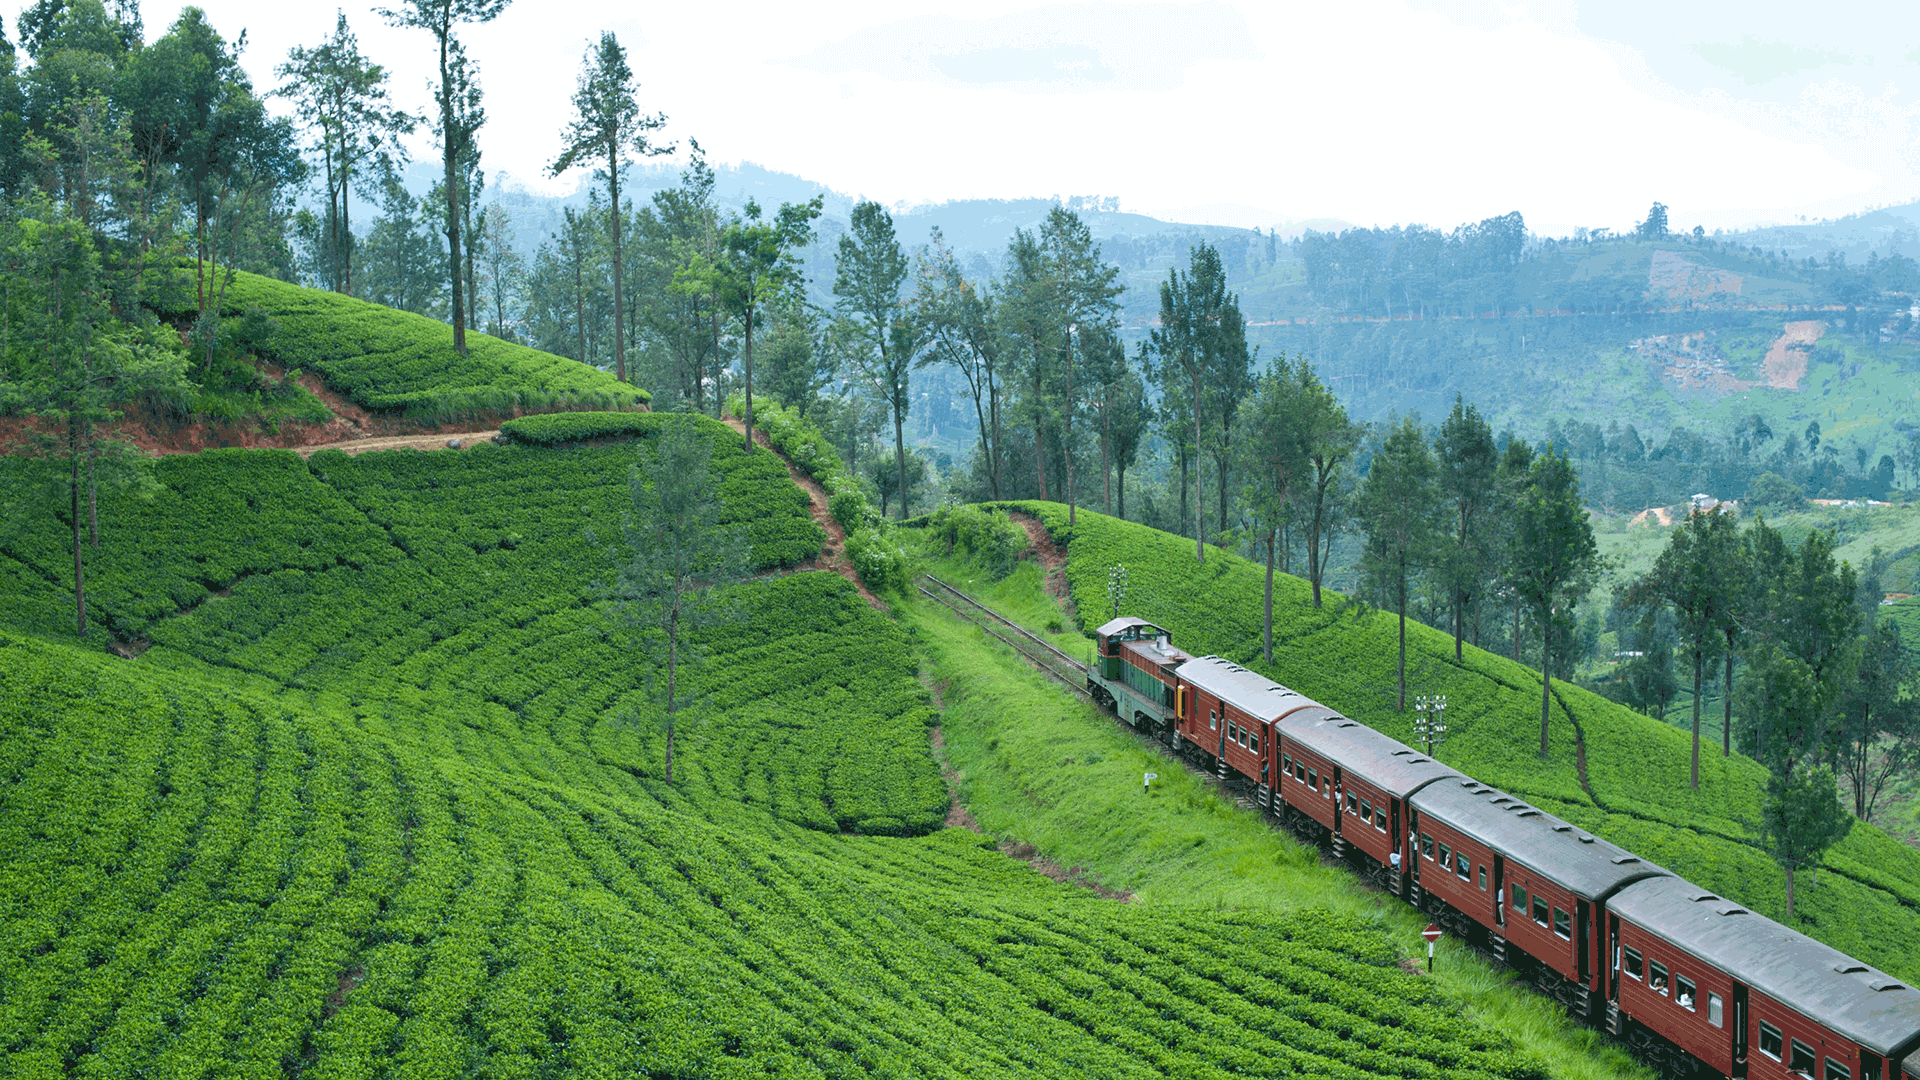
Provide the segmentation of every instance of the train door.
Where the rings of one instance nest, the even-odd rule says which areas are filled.
[[[1737,982],[1733,984],[1732,1021],[1733,1044],[1730,1077],[1736,1080],[1748,1076],[1749,1029],[1748,988],[1743,984]]]
[[[1617,1002],[1619,997],[1621,953],[1619,920],[1617,916],[1608,914],[1608,951],[1605,963],[1606,979],[1604,994],[1608,1001]]]
[[[1343,836],[1343,831],[1345,816],[1343,805],[1344,787],[1344,778],[1343,769],[1336,765],[1333,770],[1330,789],[1334,803],[1333,809],[1334,815],[1333,834],[1337,837]]]
[[[1592,906],[1588,901],[1576,898],[1576,944],[1578,952],[1578,980],[1581,986],[1591,988],[1593,984]]]
[[[1493,859],[1493,880],[1494,922],[1504,937],[1507,905],[1504,901],[1506,893],[1504,856],[1495,852]]]
[[[1861,1073],[1864,1080],[1882,1080],[1882,1059],[1872,1052],[1862,1049]]]

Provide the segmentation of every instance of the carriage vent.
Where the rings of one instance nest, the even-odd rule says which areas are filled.
[[[1868,980],[1869,987],[1876,992],[1882,991],[1906,989],[1904,984],[1890,979],[1882,978]]]
[[[1612,864],[1621,865],[1636,863],[1641,862],[1637,857],[1630,855],[1622,855],[1614,857],[1610,860]]]
[[[1336,726],[1343,728],[1347,728],[1359,726],[1357,722],[1349,720],[1346,720]]]
[[[1464,778],[1458,782],[1461,787],[1471,789],[1476,787],[1477,783],[1475,780],[1468,778]]]
[[[1516,807],[1517,816],[1523,818],[1533,816],[1540,816],[1541,812],[1535,809],[1522,807]]]
[[[1721,898],[1713,894],[1705,892],[1690,893],[1687,898],[1693,902],[1699,902],[1711,900],[1717,900]]]
[[[1729,916],[1747,914],[1748,910],[1737,906],[1729,906],[1717,909],[1717,914],[1724,916]]]
[[[1585,844],[1592,844],[1596,842],[1595,837],[1590,835],[1582,834],[1578,838],[1579,842]]]
[[[1393,751],[1391,756],[1405,756],[1414,753],[1409,749],[1404,748],[1399,750]]]
[[[1869,969],[1864,965],[1853,962],[1844,961],[1833,965],[1833,970],[1838,973],[1846,974],[1866,972]]]
[[[1490,803],[1497,806],[1505,803],[1514,801],[1511,796],[1501,795],[1489,800]]]
[[[1572,832],[1572,826],[1565,824],[1560,824],[1552,826],[1553,831],[1561,833]]]

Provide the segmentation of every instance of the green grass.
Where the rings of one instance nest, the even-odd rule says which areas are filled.
[[[1044,856],[1109,888],[1132,893],[1132,902],[1183,920],[1192,908],[1285,915],[1322,910],[1377,933],[1403,959],[1422,955],[1424,915],[1361,886],[1356,875],[1321,864],[1318,853],[1270,826],[1257,814],[1236,809],[1213,788],[1098,711],[1027,669],[1002,645],[925,600],[900,609],[929,656],[931,678],[944,688],[943,732],[950,766],[958,772],[962,799],[990,836],[1035,845]],[[1571,1025],[1558,1005],[1522,988],[1450,939],[1440,947],[1433,981],[1440,996],[1452,1006],[1508,1037],[1560,1077],[1650,1076],[1594,1032]],[[935,573],[1044,635],[1047,623],[1060,617],[1031,561],[1000,583],[977,564],[941,558],[932,560]],[[1079,635],[1054,634],[1055,642],[1084,654],[1091,643]],[[1145,772],[1157,772],[1160,778],[1143,791]]]
[[[333,388],[367,409],[440,422],[525,409],[565,407],[624,408],[650,400],[650,394],[585,364],[471,331],[467,334],[468,352],[464,357],[453,347],[451,327],[438,321],[325,291],[305,288],[242,272],[228,289],[222,315],[236,317],[257,306],[277,321],[277,329],[260,346],[265,358],[319,374]],[[145,297],[168,320],[190,322],[197,308],[191,281],[154,274]]]
[[[1449,635],[1409,623],[1409,694],[1446,693],[1449,740],[1436,757],[1657,861],[1701,885],[1784,921],[1784,875],[1753,842],[1764,772],[1745,757],[1703,751],[1701,789],[1687,787],[1689,740],[1684,733],[1568,684],[1555,683],[1548,758],[1537,756],[1541,688],[1536,671],[1471,647],[1456,665]],[[1217,652],[1404,741],[1412,740],[1411,715],[1394,708],[1394,619],[1329,594],[1324,608],[1312,609],[1304,581],[1276,578],[1274,662],[1259,657],[1261,568],[1246,560],[1213,550],[1204,566],[1194,563],[1190,541],[1083,511],[1077,529],[1066,529],[1064,506],[1022,503],[1069,542],[1068,578],[1080,612],[1106,614],[1107,570],[1118,561],[1130,567],[1129,610],[1174,630],[1176,642],[1197,654]],[[1907,944],[1920,934],[1920,855],[1863,823],[1829,853],[1817,887],[1796,889],[1798,929],[1909,980],[1920,975],[1920,960]],[[1583,788],[1576,766],[1576,742],[1584,738],[1589,785]]]

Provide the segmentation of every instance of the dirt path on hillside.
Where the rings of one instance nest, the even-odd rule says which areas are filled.
[[[499,428],[470,432],[443,432],[427,434],[357,438],[317,445],[293,447],[303,457],[310,457],[314,452],[333,449],[356,455],[364,452],[408,448],[417,450],[464,449],[491,440],[499,434]]]
[[[1046,591],[1059,603],[1068,618],[1077,618],[1077,613],[1065,575],[1067,551],[1053,539],[1043,523],[1031,515],[1020,511],[1009,511],[1008,518],[1023,528],[1028,536],[1030,553],[1043,570]]]
[[[1763,370],[1767,385],[1777,389],[1797,390],[1806,373],[1808,351],[1823,335],[1826,325],[1824,321],[1797,321],[1785,323],[1783,335],[1772,344],[1763,362]]]
[[[827,537],[819,556],[803,569],[820,569],[839,574],[854,584],[862,596],[872,607],[883,612],[891,610],[861,580],[845,553],[845,531],[830,513],[828,495],[818,482],[772,448],[764,432],[756,429],[752,434],[755,444],[773,454],[785,465],[793,482],[808,495],[812,517],[825,530]],[[745,435],[745,423],[734,416],[725,416],[722,421],[734,430]]]

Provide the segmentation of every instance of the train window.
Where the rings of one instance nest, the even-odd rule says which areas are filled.
[[[1218,729],[1219,723],[1219,715],[1217,710],[1209,710],[1209,724],[1210,730]]]
[[[1456,875],[1463,880],[1470,880],[1472,869],[1471,859],[1464,853],[1456,851]]]
[[[1537,924],[1544,927],[1549,924],[1548,913],[1549,908],[1545,899],[1536,894],[1533,899],[1531,917]]]
[[[1433,841],[1430,835],[1421,832],[1419,837],[1420,845],[1420,852],[1422,856],[1430,860],[1433,858],[1434,850]]]
[[[1317,771],[1313,769],[1307,769],[1307,783],[1310,789],[1315,790],[1319,790],[1318,778]]]
[[[1825,1061],[1825,1071],[1823,1080],[1850,1080],[1850,1070],[1844,1065],[1829,1056]]]
[[[1570,915],[1556,906],[1552,910],[1552,930],[1558,936],[1570,940],[1571,936],[1571,928]]]
[[[1260,753],[1260,737],[1256,734],[1250,734],[1248,738],[1248,746],[1251,751],[1257,754]]]
[[[1296,780],[1305,782],[1307,770],[1303,762],[1296,758],[1294,762],[1293,772]]]
[[[1789,1069],[1809,1077],[1814,1076],[1815,1062],[1815,1055],[1812,1048],[1797,1039],[1791,1039],[1791,1059],[1789,1063]]]
[[[1663,995],[1669,993],[1668,982],[1668,970],[1664,964],[1655,961],[1650,963],[1650,980],[1649,985],[1651,989]]]
[[[1388,812],[1387,808],[1383,806],[1376,809],[1374,820],[1375,828],[1383,833],[1388,832]]]
[[[1629,947],[1624,949],[1625,965],[1625,972],[1629,977],[1639,980],[1643,978],[1643,958],[1639,950]]]
[[[1511,886],[1511,902],[1513,910],[1524,913],[1528,910],[1528,894],[1526,889],[1516,883]]]
[[[1371,824],[1373,821],[1373,808],[1370,802],[1366,800],[1359,800],[1358,807],[1359,815],[1363,823]]]
[[[1710,1024],[1716,1027],[1723,1027],[1723,1003],[1721,997],[1717,993],[1709,992],[1707,996],[1708,1000],[1707,1017]]]
[[[1357,796],[1350,792],[1345,794],[1345,806],[1347,813],[1352,814],[1356,813],[1358,808],[1358,803]]]
[[[1293,762],[1290,755],[1282,755],[1282,759],[1281,777],[1284,779],[1291,773]]]
[[[1690,1011],[1696,1011],[1695,995],[1696,991],[1695,985],[1691,979],[1675,974],[1675,1002]]]
[[[1481,891],[1487,891],[1488,877],[1486,868],[1483,864],[1479,869],[1478,876],[1478,886]]]
[[[1759,1025],[1759,1035],[1758,1044],[1761,1052],[1776,1060],[1781,1059],[1782,1045],[1782,1034],[1779,1028],[1763,1021]]]
[[[1450,868],[1452,864],[1451,854],[1449,845],[1441,842],[1438,846],[1438,862],[1442,868]]]

